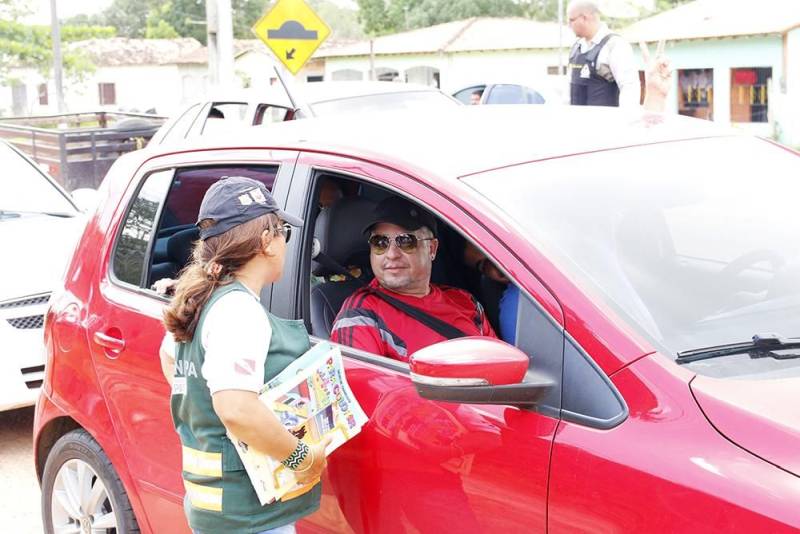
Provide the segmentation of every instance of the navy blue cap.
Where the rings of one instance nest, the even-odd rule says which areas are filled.
[[[437,234],[437,226],[435,218],[427,211],[402,198],[393,196],[385,199],[378,203],[374,209],[368,224],[363,228],[362,233],[367,234],[370,232],[373,226],[379,223],[390,223],[401,227],[409,231],[414,231],[424,226],[430,229],[435,237]]]
[[[201,221],[208,219],[214,220],[216,224],[204,229],[200,227],[200,240],[222,234],[234,227],[266,214],[275,213],[279,218],[293,226],[302,227],[304,221],[280,210],[276,201],[264,184],[251,178],[239,176],[222,177],[206,191],[199,210],[197,225],[199,227]]]

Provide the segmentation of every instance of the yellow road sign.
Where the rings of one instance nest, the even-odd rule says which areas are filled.
[[[275,6],[268,12],[253,26],[252,30],[273,52],[292,74],[296,74],[308,60],[319,46],[330,35],[330,29],[308,5],[302,0],[279,0]]]

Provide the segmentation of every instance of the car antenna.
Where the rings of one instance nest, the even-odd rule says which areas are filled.
[[[273,68],[278,78],[286,93],[292,107],[295,111],[295,113],[301,116],[297,118],[309,118],[316,117],[312,109],[300,96],[293,79],[288,78],[283,74],[281,70],[277,65],[273,65]]]

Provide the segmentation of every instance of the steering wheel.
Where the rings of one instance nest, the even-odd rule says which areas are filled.
[[[765,262],[770,263],[776,272],[785,264],[785,259],[777,253],[769,249],[758,249],[746,253],[733,260],[720,271],[718,275],[726,281],[733,281],[738,277],[747,269],[760,263]]]
[[[720,285],[727,292],[731,293],[731,297],[734,297],[733,293],[738,289],[737,279],[749,268],[764,262],[769,263],[776,273],[781,270],[786,261],[780,254],[768,249],[758,249],[743,254],[732,261],[721,270],[718,274]],[[734,305],[735,298],[730,298],[725,306],[716,312],[722,312],[730,310]]]

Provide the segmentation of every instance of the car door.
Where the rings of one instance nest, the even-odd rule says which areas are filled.
[[[302,524],[301,531],[403,532],[538,532],[545,531],[549,459],[560,406],[559,381],[563,351],[562,317],[554,298],[478,221],[464,216],[463,207],[413,178],[383,167],[329,156],[301,155],[293,181],[287,208],[306,217],[303,243],[288,251],[284,279],[275,285],[271,310],[281,316],[308,317],[308,290],[297,289],[309,284],[308,258],[313,236],[312,223],[316,207],[313,184],[320,169],[399,193],[424,205],[455,229],[478,239],[481,249],[502,255],[519,272],[526,289],[518,314],[527,319],[516,344],[532,357],[531,369],[553,377],[554,387],[536,410],[507,405],[475,405],[429,401],[420,397],[413,384],[407,364],[342,346],[349,384],[370,420],[361,433],[330,456],[321,510]]]
[[[167,301],[149,288],[155,277],[155,253],[159,237],[183,234],[165,229],[164,225],[182,226],[195,216],[205,189],[222,176],[237,174],[261,178],[265,183],[290,179],[296,153],[281,151],[230,151],[215,153],[200,153],[194,161],[186,155],[155,159],[140,171],[132,183],[107,234],[97,285],[92,292],[88,333],[94,365],[112,418],[117,439],[126,456],[127,466],[154,531],[178,532],[187,529],[182,504],[181,456],[179,439],[173,428],[169,405],[170,392],[161,370],[158,350],[165,331],[161,321],[163,308]],[[202,182],[202,187],[192,187],[195,182]],[[173,276],[180,268],[172,269]],[[184,246],[184,255],[190,250]]]

